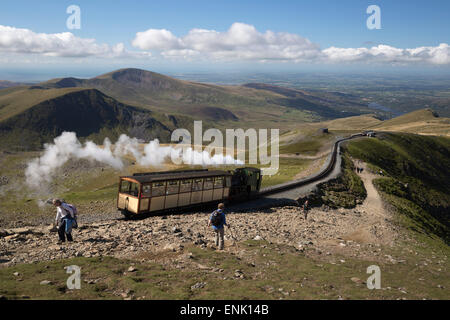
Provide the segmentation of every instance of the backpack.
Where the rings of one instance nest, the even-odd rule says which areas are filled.
[[[222,224],[222,213],[215,210],[212,214],[211,218],[211,222],[213,226],[218,227]]]
[[[76,228],[78,228],[77,217],[78,219],[78,214],[77,209],[74,205],[66,203],[64,203],[72,209],[74,222],[73,221],[72,228],[78,229]]]

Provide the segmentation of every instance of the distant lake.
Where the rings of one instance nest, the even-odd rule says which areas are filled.
[[[394,117],[402,114],[404,113],[400,112],[390,109],[392,108],[387,107],[375,102],[372,102],[368,104],[368,107],[373,109],[380,110],[386,112],[391,113]]]

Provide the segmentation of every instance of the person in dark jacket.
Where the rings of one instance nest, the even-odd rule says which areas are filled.
[[[224,249],[224,226],[230,227],[230,226],[226,221],[226,217],[224,211],[224,205],[225,204],[221,203],[218,205],[218,209],[213,212],[210,217],[208,222],[208,226],[212,226],[213,229],[215,233],[215,244],[219,247],[219,251]]]
[[[309,206],[309,202],[310,201],[306,200],[303,205],[303,211],[305,220],[307,220],[308,213],[310,208]]]

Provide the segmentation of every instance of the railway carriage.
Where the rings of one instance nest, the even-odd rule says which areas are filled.
[[[120,176],[117,204],[118,209],[127,217],[139,214],[154,213],[210,204],[224,202],[232,199],[247,198],[258,193],[261,183],[260,169],[250,168],[240,168],[232,172],[228,171],[203,169],[199,170],[174,171],[145,173],[137,173],[132,176]]]

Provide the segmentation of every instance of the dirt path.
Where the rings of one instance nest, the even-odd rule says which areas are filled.
[[[363,173],[358,173],[363,182],[367,192],[367,196],[362,205],[358,206],[358,211],[364,213],[366,221],[364,226],[357,227],[355,230],[345,235],[343,239],[349,239],[360,242],[365,243],[373,242],[379,240],[384,244],[390,244],[394,241],[395,233],[387,232],[392,226],[390,221],[391,219],[391,215],[385,208],[380,195],[373,184],[373,180],[377,178],[378,176],[370,172],[367,167],[367,164],[358,160],[354,162],[355,166],[363,169]],[[377,237],[377,233],[382,233],[382,236]]]
[[[363,203],[361,207],[371,213],[372,215],[382,219],[387,218],[390,216],[384,207],[383,202],[378,192],[373,184],[374,179],[378,178],[378,176],[370,172],[367,167],[367,163],[356,163],[356,165],[363,169],[363,173],[358,173],[364,184],[367,192],[367,197]]]

